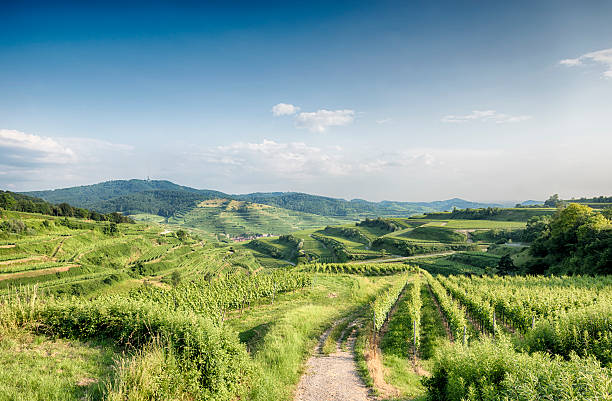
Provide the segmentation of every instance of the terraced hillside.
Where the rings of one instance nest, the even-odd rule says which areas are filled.
[[[156,276],[160,281],[178,267],[186,273],[189,267],[201,274],[224,270],[223,256],[227,249],[219,249],[194,235],[185,234],[177,237],[176,233],[160,226],[147,224],[117,224],[106,222],[96,222],[72,218],[61,218],[30,213],[3,211],[3,221],[18,222],[23,229],[20,233],[3,231],[0,238],[0,291],[7,291],[12,287],[36,284],[40,289],[57,294],[85,294],[111,287],[119,283],[139,284],[145,277]],[[242,268],[254,270],[260,266],[250,257],[253,264],[240,263]],[[236,260],[238,255],[231,255]]]
[[[294,231],[321,227],[330,224],[340,224],[347,223],[346,219],[335,218],[293,211],[272,206],[222,198],[200,201],[196,207],[185,213],[179,213],[168,219],[169,223],[177,224],[200,229],[211,233],[226,234],[232,237],[257,234],[287,234]]]
[[[360,222],[340,225],[331,225],[324,228],[296,231],[290,234],[298,240],[293,246],[287,243],[279,244],[272,240],[265,240],[272,246],[282,247],[282,251],[276,252],[272,248],[268,252],[261,246],[257,249],[269,257],[297,262],[299,260],[325,263],[359,261],[378,259],[392,259],[417,255],[435,254],[460,251],[476,251],[488,247],[492,242],[517,238],[526,226],[526,222],[514,221],[445,219],[433,219],[429,215],[419,218],[389,218],[367,219]]]

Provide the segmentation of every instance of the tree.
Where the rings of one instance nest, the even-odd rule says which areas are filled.
[[[182,243],[188,236],[188,235],[184,230],[180,229],[176,231],[176,236]]]
[[[109,235],[114,235],[118,233],[118,228],[116,223],[115,222],[111,222],[109,226],[104,226],[103,230],[104,234]]]
[[[537,216],[531,217],[528,221],[525,229],[523,233],[523,240],[527,242],[531,242],[538,238],[544,233],[550,229],[551,216]]]
[[[170,279],[173,287],[175,287],[179,284],[181,280],[181,276],[180,272],[175,270],[175,271],[172,272]]]
[[[563,204],[563,203],[562,199],[561,201],[558,194],[553,194],[555,195],[552,195],[544,202],[544,206],[547,207],[555,207],[555,208]]]
[[[516,268],[510,255],[506,255],[502,256],[498,263],[498,273],[501,275],[513,274],[516,273],[517,268]]]
[[[559,209],[533,242],[529,252],[535,259],[527,263],[524,267],[532,273],[546,272],[556,274],[609,274],[612,270],[612,222],[604,215],[583,204],[572,203],[563,209]],[[528,227],[534,227],[541,222],[529,220]]]
[[[8,193],[7,192],[3,192],[0,196],[0,208],[7,210],[13,210],[17,203],[13,197]]]
[[[67,203],[60,203],[58,206],[59,211],[61,216],[68,216],[72,217],[74,212],[72,206]]]

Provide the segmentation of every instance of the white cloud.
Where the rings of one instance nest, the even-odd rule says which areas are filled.
[[[314,112],[302,112],[296,115],[301,108],[294,105],[285,103],[280,103],[273,106],[271,110],[274,116],[282,116],[295,115],[295,126],[298,128],[308,129],[312,132],[321,133],[325,132],[329,127],[336,126],[342,126],[347,125],[353,122],[355,117],[355,111],[350,109],[338,110],[331,110],[321,109]],[[383,123],[388,121],[386,119]]]
[[[381,119],[376,121],[377,124],[386,124],[392,121],[392,119],[390,118],[384,118],[386,119]]]
[[[282,103],[280,103],[273,106],[271,110],[274,116],[278,116],[293,115],[298,112],[300,108],[294,105],[290,104]]]
[[[73,162],[76,158],[75,152],[70,148],[61,144],[57,140],[47,137],[30,134],[15,130],[0,129],[0,153],[8,163],[31,164],[38,164],[42,163],[49,164],[61,164]]]
[[[353,122],[355,113],[354,110],[336,110],[334,111],[322,109],[315,112],[303,112],[298,114],[295,121],[296,127],[308,129],[312,132],[322,133],[326,131],[328,127],[335,126],[344,126]]]
[[[571,66],[575,66],[583,64],[582,63],[579,58],[574,58],[576,59],[565,59],[560,61],[559,63],[563,65]]]
[[[14,130],[0,129],[0,187],[17,184],[18,190],[48,188],[53,185],[90,183],[116,177],[126,162],[132,162],[131,146],[89,138],[79,137],[45,137]]]
[[[608,78],[612,78],[612,48],[610,48],[588,53],[587,53],[577,58],[571,59],[565,59],[560,61],[560,64],[572,67],[582,65],[588,61],[601,64],[607,69],[603,72],[604,77]]]
[[[520,115],[516,116],[500,113],[494,110],[473,110],[470,114],[464,115],[447,115],[442,118],[442,122],[449,123],[461,123],[473,121],[488,122],[493,122],[498,124],[522,122],[531,119],[532,117],[528,115]]]

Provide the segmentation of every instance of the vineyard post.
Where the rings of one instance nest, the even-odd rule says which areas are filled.
[[[493,311],[493,337],[495,337],[496,321],[496,313],[494,309]]]
[[[535,316],[533,316],[532,319],[532,323],[531,328],[534,329],[535,327]]]
[[[373,342],[375,341],[376,335],[376,313],[374,307],[373,309]]]
[[[273,284],[273,288],[272,303],[273,305],[274,301],[276,292],[276,283],[274,280]]]
[[[417,344],[417,327],[416,320],[414,320],[413,323],[413,356],[414,364],[416,365]]]
[[[466,345],[467,329],[465,325],[464,324],[463,337],[463,343],[464,347]]]

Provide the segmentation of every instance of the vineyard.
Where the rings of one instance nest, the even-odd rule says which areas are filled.
[[[68,393],[82,398],[120,400],[164,394],[171,398],[214,400],[290,400],[307,358],[325,329],[334,326],[324,344],[325,354],[333,356],[336,342],[344,348],[352,331],[356,364],[364,382],[383,399],[497,400],[500,393],[508,399],[604,399],[612,390],[612,283],[610,276],[565,276],[495,275],[502,258],[492,244],[467,242],[468,237],[436,221],[419,219],[369,220],[363,225],[330,227],[236,245],[214,241],[196,231],[178,233],[176,227],[153,223],[119,224],[110,233],[108,222],[87,222],[14,212],[7,217],[24,221],[28,234],[7,234],[0,249],[0,357],[9,360],[21,349],[33,349],[24,362],[31,367],[0,390],[12,395],[32,377],[40,377],[41,390],[34,386],[26,398],[64,399]],[[36,353],[65,346],[68,339],[82,357],[71,379],[51,383],[37,366]],[[110,362],[99,363],[106,369],[95,371],[89,367],[102,349]],[[58,367],[68,363],[68,354],[55,351]],[[391,252],[400,248],[411,249],[407,256]],[[481,230],[496,224],[479,219]],[[86,377],[88,385],[69,390]],[[496,252],[482,252],[478,246],[490,246]],[[393,245],[375,251],[376,243]]]
[[[292,244],[273,239],[255,239],[247,246],[261,253],[266,257],[258,257],[263,264],[268,264],[267,258],[274,258],[280,261],[291,262],[341,263],[361,261],[390,259],[394,257],[403,257],[448,252],[479,252],[498,240],[518,236],[526,226],[526,221],[433,219],[428,215],[417,218],[395,218],[366,220],[362,222],[294,232],[290,235],[302,242]],[[488,265],[498,264],[496,260]]]

